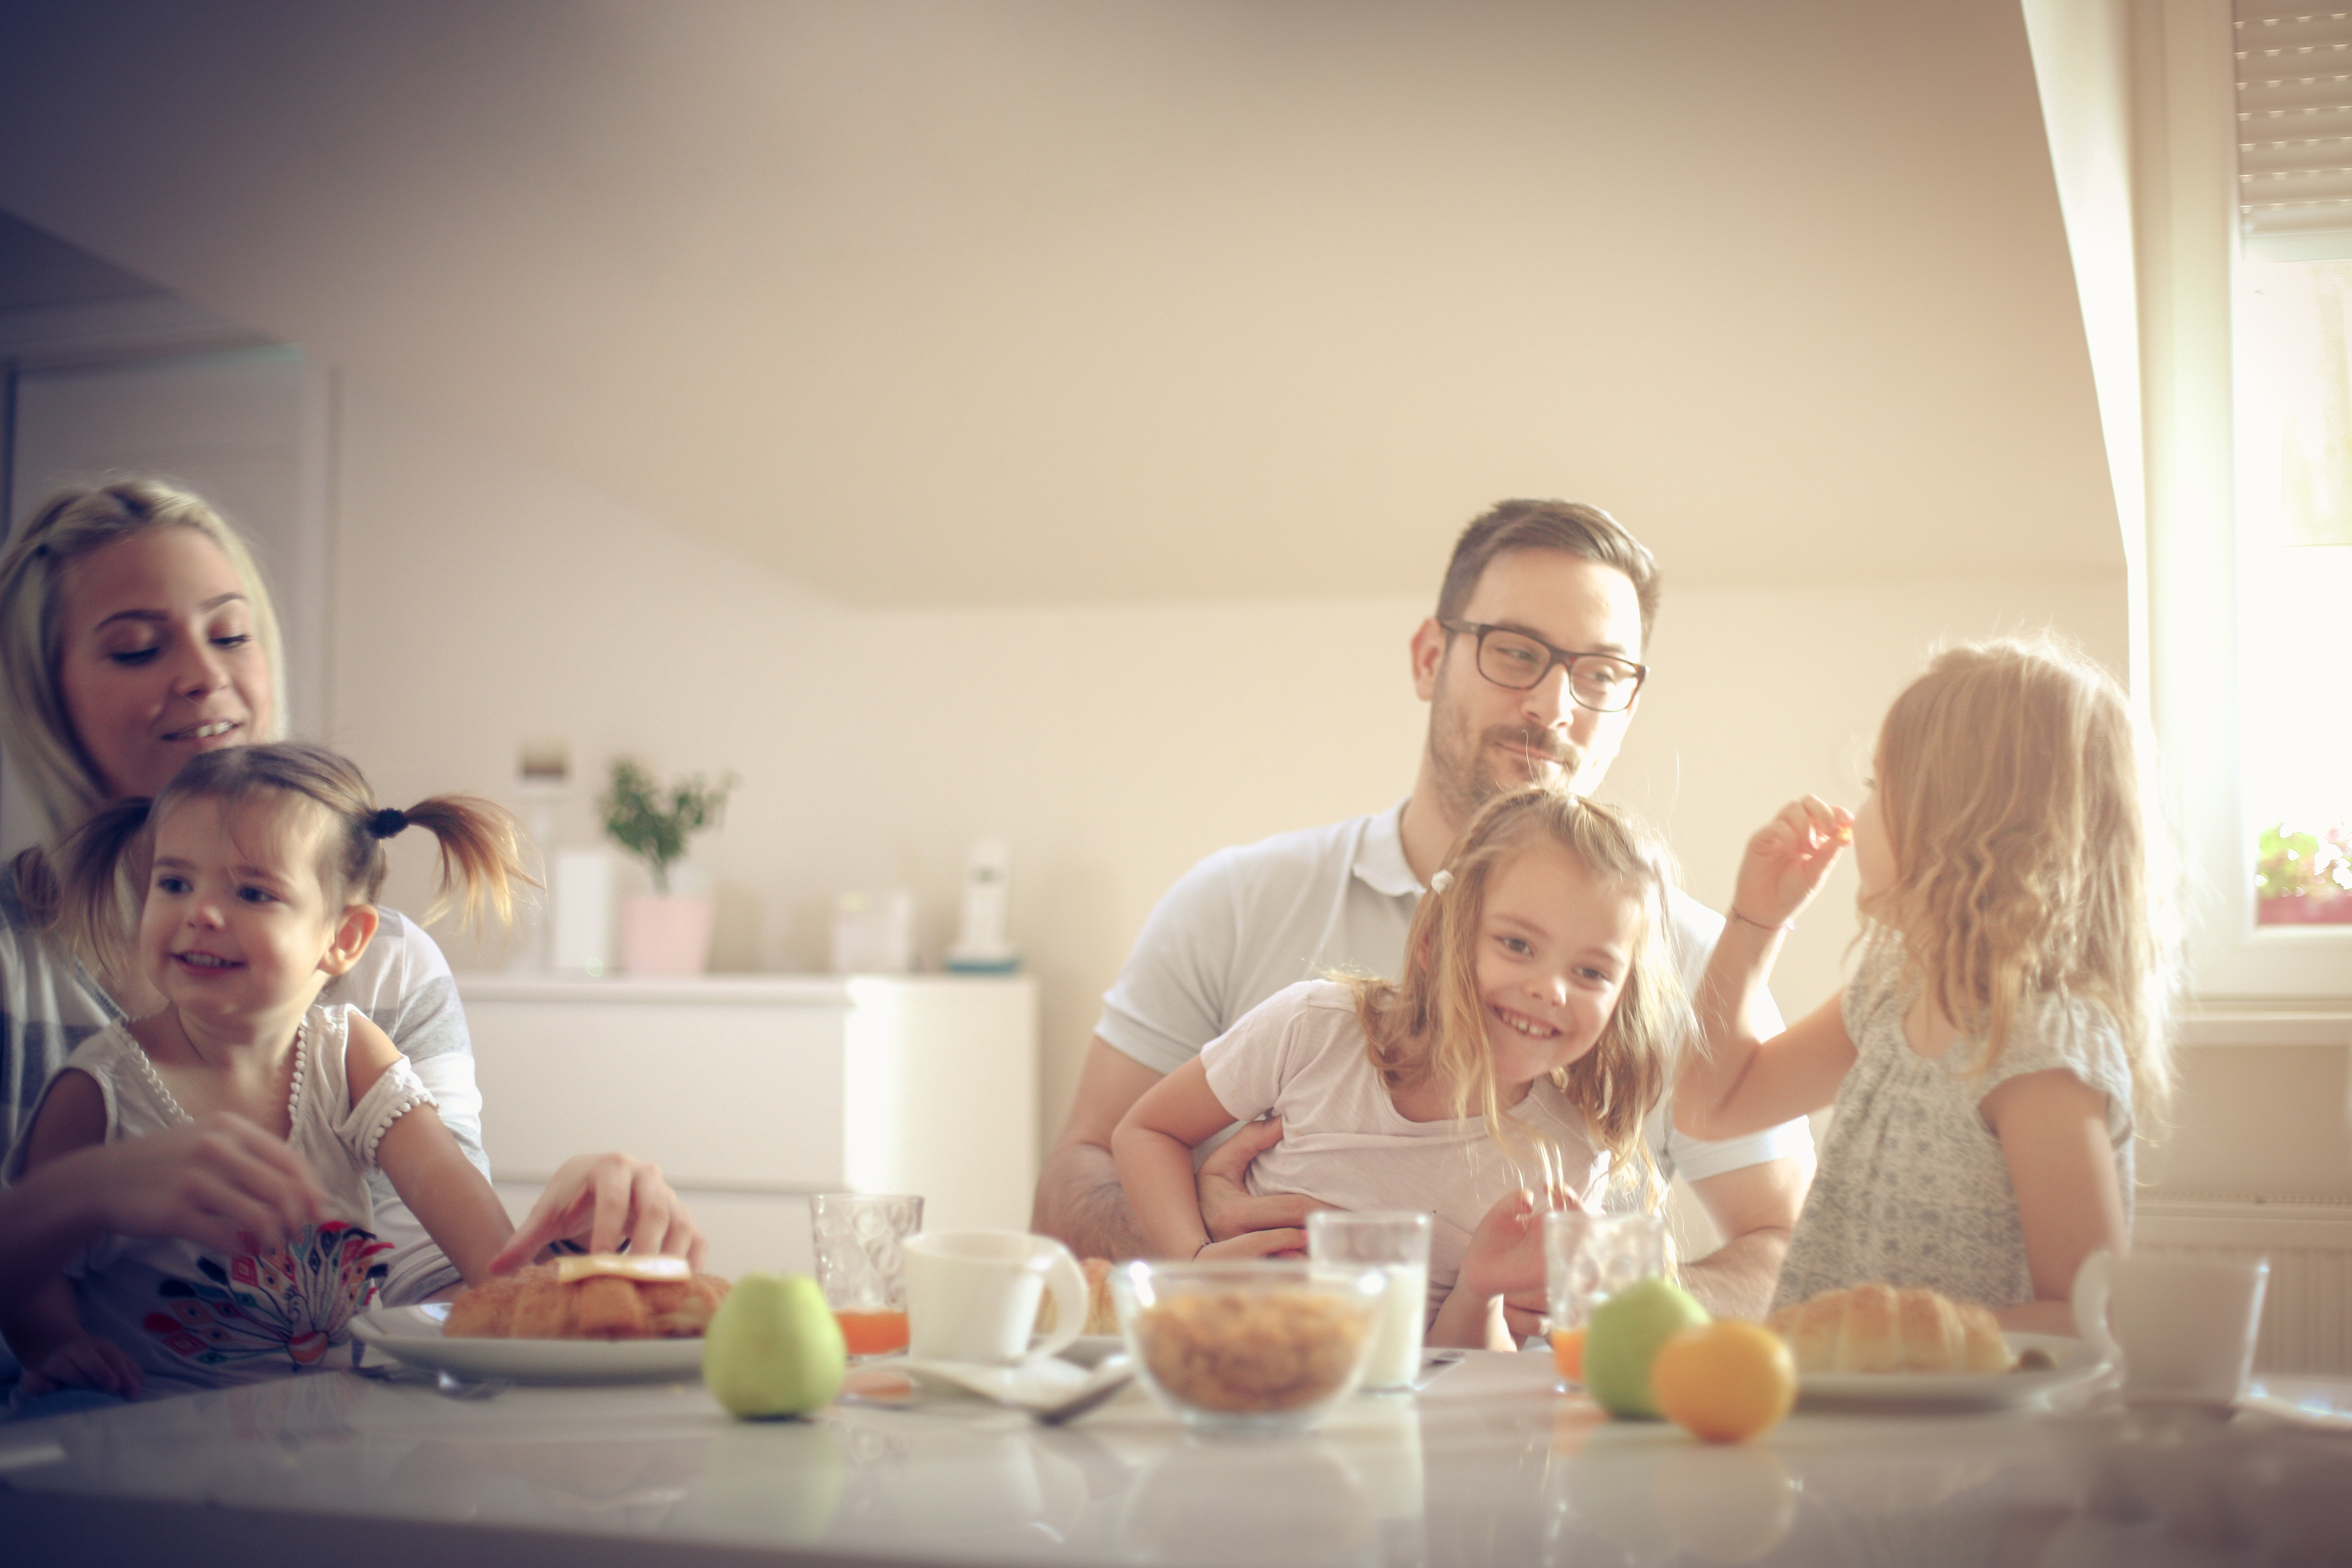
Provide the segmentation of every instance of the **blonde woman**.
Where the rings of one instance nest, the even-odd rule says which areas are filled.
[[[1923,1287],[1990,1308],[2009,1330],[2072,1333],[2072,1280],[2090,1251],[2124,1248],[2129,1229],[2134,1133],[2159,1117],[2172,1083],[2164,1015],[2170,970],[2158,931],[2153,829],[2135,727],[2123,693],[2098,668],[2049,643],[1997,642],[1947,650],[1896,700],[1879,732],[1872,791],[1853,813],[1811,797],[1787,807],[1747,846],[1728,926],[1708,970],[1697,1008],[1709,1051],[1683,1068],[1674,1094],[1677,1122],[1696,1136],[1719,1137],[1832,1104],[1837,1113],[1783,1269],[1776,1308],[1868,1281]],[[1859,973],[1839,995],[1772,1038],[1759,1040],[1740,1012],[1761,990],[1782,936],[1849,840],[1854,848],[1866,932]]]
[[[104,805],[158,794],[192,755],[279,736],[282,662],[277,625],[264,583],[238,535],[201,499],[153,479],[131,479],[59,492],[34,512],[0,552],[0,725],[16,773],[40,805],[53,846]],[[318,1184],[279,1140],[226,1114],[131,1142],[80,1151],[0,1194],[0,1284],[46,1275],[98,1235],[178,1237],[209,1246],[279,1242],[320,1215]],[[0,1161],[7,1160],[34,1116],[46,1085],[76,1046],[119,1018],[153,1014],[163,1001],[137,974],[89,974],[58,940],[55,877],[45,847],[0,868]],[[383,909],[377,935],[360,963],[328,984],[322,1001],[348,1004],[383,1030],[415,1068],[465,1155],[487,1174],[469,1038],[448,965],[428,935],[395,911]],[[701,1236],[654,1167],[621,1154],[575,1159],[562,1170],[516,1237],[530,1251],[561,1237],[699,1256]],[[383,1299],[408,1302],[447,1291],[460,1276],[381,1181],[374,1190],[377,1231],[394,1246]]]

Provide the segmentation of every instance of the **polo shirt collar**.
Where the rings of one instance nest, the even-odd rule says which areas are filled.
[[[1400,802],[1395,808],[1370,818],[1360,841],[1351,869],[1354,876],[1376,892],[1391,898],[1418,897],[1425,890],[1408,865],[1402,844],[1401,819],[1405,802]]]

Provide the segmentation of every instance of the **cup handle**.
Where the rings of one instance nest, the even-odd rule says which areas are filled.
[[[2101,1359],[2112,1364],[2119,1362],[2123,1352],[2110,1331],[2107,1320],[2110,1293],[2110,1252],[2099,1248],[2087,1256],[2078,1270],[2072,1290],[2072,1310],[2078,1334],[2098,1352]]]
[[[1028,1359],[1034,1361],[1055,1355],[1073,1343],[1083,1332],[1087,1316],[1089,1292],[1083,1271],[1067,1247],[1055,1241],[1046,1257],[1045,1285],[1055,1306],[1055,1327],[1045,1342],[1034,1348]]]

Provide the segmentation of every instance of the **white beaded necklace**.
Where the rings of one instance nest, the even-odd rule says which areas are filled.
[[[182,1123],[193,1123],[194,1120],[179,1103],[163,1082],[144,1047],[126,1027],[124,1032],[133,1045],[136,1062],[148,1086],[159,1098],[171,1115]],[[288,1099],[289,1130],[294,1126],[307,1066],[305,1045],[307,1023],[307,1017],[298,1026],[293,1043],[294,1070]]]

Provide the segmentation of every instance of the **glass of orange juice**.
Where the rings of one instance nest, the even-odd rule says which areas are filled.
[[[811,1200],[812,1226],[819,1284],[842,1329],[850,1360],[857,1362],[904,1352],[909,1343],[902,1244],[920,1228],[923,1198],[898,1194],[824,1194]]]
[[[1668,1250],[1664,1224],[1659,1216],[1640,1214],[1596,1215],[1571,1210],[1551,1212],[1545,1216],[1549,1334],[1558,1367],[1566,1384],[1580,1384],[1582,1342],[1587,1319],[1594,1307],[1637,1279],[1668,1272]]]

